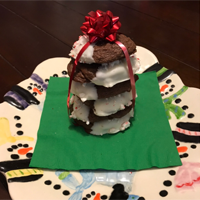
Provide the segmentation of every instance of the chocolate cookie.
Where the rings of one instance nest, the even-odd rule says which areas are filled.
[[[94,47],[93,60],[94,58],[95,63],[106,63],[121,59],[125,57],[124,53],[120,47],[116,43],[106,42],[97,42]],[[122,34],[118,34],[116,40],[120,42],[126,47],[129,54],[129,55],[135,53],[136,51],[136,46],[134,42],[128,37]]]
[[[101,64],[96,64],[94,63],[90,64],[78,63],[78,66],[77,64],[73,79],[74,81],[82,83],[89,82],[94,78],[95,78],[97,70],[99,69],[97,68],[101,66]],[[71,76],[71,74],[74,63],[75,60],[73,59],[72,58],[67,67],[67,68],[69,76]]]
[[[112,87],[116,84],[128,80],[129,78],[128,68],[126,59],[122,59],[114,62],[101,64],[90,64],[78,63],[73,78],[74,81],[82,83],[92,82],[94,84],[106,87]],[[137,59],[133,54],[130,58],[130,59],[132,66],[133,72],[136,73],[139,68],[139,63]],[[71,77],[71,74],[75,60],[73,58],[69,63],[67,69],[68,69],[68,73]]]
[[[112,87],[108,88],[101,86],[95,85],[91,83],[86,83],[82,84],[78,82],[73,81],[72,83],[71,92],[81,98],[82,101],[93,100],[112,97],[125,92],[129,92],[131,89],[131,87],[130,80],[129,80],[117,84]],[[95,95],[92,94],[96,93],[95,94]],[[93,92],[92,90],[93,88]]]
[[[74,121],[75,125],[79,125],[83,127],[87,133],[97,135],[102,135],[107,133],[112,134],[116,133],[120,131],[124,131],[126,129],[130,126],[130,122],[129,121],[132,116],[131,111],[130,112],[120,118],[118,118],[108,119],[96,122],[91,123],[87,125],[86,123],[80,120],[74,119]]]
[[[125,58],[124,52],[123,51],[119,46],[119,45],[114,42],[104,41],[105,40],[101,40],[88,46],[82,54],[78,62],[83,63],[91,64],[92,63],[99,63],[99,64],[112,62],[120,59]],[[78,54],[80,51],[89,40],[89,36],[85,35],[79,37],[79,40],[74,43],[69,55],[72,58],[76,59]],[[129,54],[130,55],[136,52],[136,46],[134,42],[128,37],[122,34],[118,34],[116,40],[120,42],[126,47]]]
[[[129,106],[125,106],[125,109],[119,111],[111,115],[107,116],[99,116],[95,115],[92,109],[91,108],[89,114],[88,118],[90,122],[91,123],[92,123],[104,120],[110,120],[116,118],[120,118],[127,114],[128,113],[129,113],[132,108],[132,104]],[[70,109],[71,114],[73,110],[73,106],[71,104]]]

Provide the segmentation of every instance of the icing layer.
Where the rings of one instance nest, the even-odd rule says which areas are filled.
[[[71,92],[79,97],[80,97],[81,101],[83,101],[83,102],[87,100],[96,100],[98,97],[96,88],[94,84],[92,83],[86,83],[82,84],[78,82],[72,81]]]
[[[99,99],[94,102],[94,108],[93,110],[96,115],[101,116],[107,116],[115,113],[121,110],[125,109],[125,106],[128,106],[132,104],[131,99],[132,101],[132,93],[130,92],[125,92],[116,96],[104,99]]]
[[[110,120],[104,120],[99,122],[95,122],[91,128],[92,131],[89,133],[96,135],[102,135],[108,133],[108,134],[112,134],[116,133],[120,131],[122,131],[129,127],[130,125],[129,119],[132,117],[133,117],[133,108],[130,112],[121,118],[117,118]]]
[[[71,51],[70,52],[69,56],[73,57],[75,60],[77,56],[80,51],[83,47],[89,40],[89,36],[85,35],[81,36],[79,36],[79,40],[74,43]],[[93,63],[95,62],[93,58],[94,46],[94,44],[91,44],[83,53],[80,59],[79,58],[79,62],[86,63],[91,64],[89,63]]]
[[[130,79],[129,76],[127,63],[126,59],[122,59],[109,63],[103,63],[102,66],[99,67],[95,77],[90,81],[97,85],[101,85],[105,87],[111,87],[118,83],[123,82],[129,79]],[[136,73],[140,68],[140,64],[136,57],[135,58],[134,54],[130,56],[130,60],[132,65],[133,72]]]
[[[73,104],[73,110],[70,116],[72,118],[80,120],[84,122],[86,122],[86,124],[89,124],[90,123],[88,118],[90,109],[89,107],[82,103],[80,99],[76,96],[72,96],[71,100],[70,98],[70,103]]]

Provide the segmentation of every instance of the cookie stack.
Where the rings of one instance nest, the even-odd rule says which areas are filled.
[[[128,72],[127,62],[123,52],[117,44],[106,41],[98,41],[98,42],[90,45],[84,52],[79,60],[72,82],[71,92],[73,95],[70,100],[70,109],[71,113],[70,117],[74,119],[77,124],[83,126],[86,132],[94,135],[113,134],[124,130],[130,126],[129,118],[133,117],[132,96],[130,80]],[[136,51],[136,44],[129,38],[122,34],[117,34],[117,41],[119,41],[127,48],[134,73],[139,70],[140,66],[138,61],[134,54]],[[69,55],[72,59],[68,65],[68,72],[70,76],[71,74],[74,62],[79,52],[85,44],[89,41],[89,37],[87,35],[79,36],[79,40],[75,42]]]

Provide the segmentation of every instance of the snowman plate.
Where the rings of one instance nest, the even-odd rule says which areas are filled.
[[[156,71],[161,93],[166,112],[183,166],[159,169],[155,169],[136,171],[90,171],[86,170],[74,171],[47,170],[28,167],[32,156],[37,139],[37,132],[39,125],[49,79],[50,76],[59,77],[68,77],[66,69],[69,58],[51,58],[39,64],[34,71],[30,78],[25,80],[17,85],[12,87],[11,91],[7,92],[4,97],[5,102],[0,104],[0,172],[4,174],[7,181],[10,194],[13,200],[33,200],[37,199],[48,200],[52,199],[87,200],[115,199],[154,200],[166,199],[173,200],[195,200],[200,199],[200,111],[200,90],[195,88],[190,88],[184,85],[180,78],[176,73],[161,66],[158,61],[155,55],[146,49],[138,46],[136,56],[141,64],[138,73],[144,73],[150,71]]]

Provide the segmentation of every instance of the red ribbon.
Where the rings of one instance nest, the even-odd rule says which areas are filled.
[[[119,46],[123,51],[125,55],[127,62],[130,79],[132,91],[133,101],[133,109],[135,105],[136,90],[135,89],[135,81],[131,63],[130,58],[128,52],[126,48],[121,42],[117,41],[116,40],[117,30],[121,27],[121,23],[119,21],[119,17],[114,17],[112,13],[113,12],[107,11],[106,13],[102,11],[98,10],[96,12],[92,11],[88,14],[91,16],[86,16],[85,18],[86,22],[84,22],[82,27],[81,28],[82,32],[87,35],[89,36],[89,40],[83,47],[78,54],[73,65],[73,68],[70,77],[68,94],[67,103],[68,109],[69,107],[70,97],[71,86],[74,75],[75,70],[79,60],[84,51],[87,49],[90,44],[95,42],[99,40],[106,40],[110,42],[114,42],[119,45]],[[69,108],[68,110],[69,113]]]
[[[115,41],[116,45],[117,43],[123,51],[125,55],[128,67],[130,80],[131,84],[132,92],[133,101],[132,99],[133,103],[133,109],[135,105],[136,92],[135,85],[134,71],[133,73],[131,62],[130,59],[128,52],[126,48],[121,42],[117,41]]]

